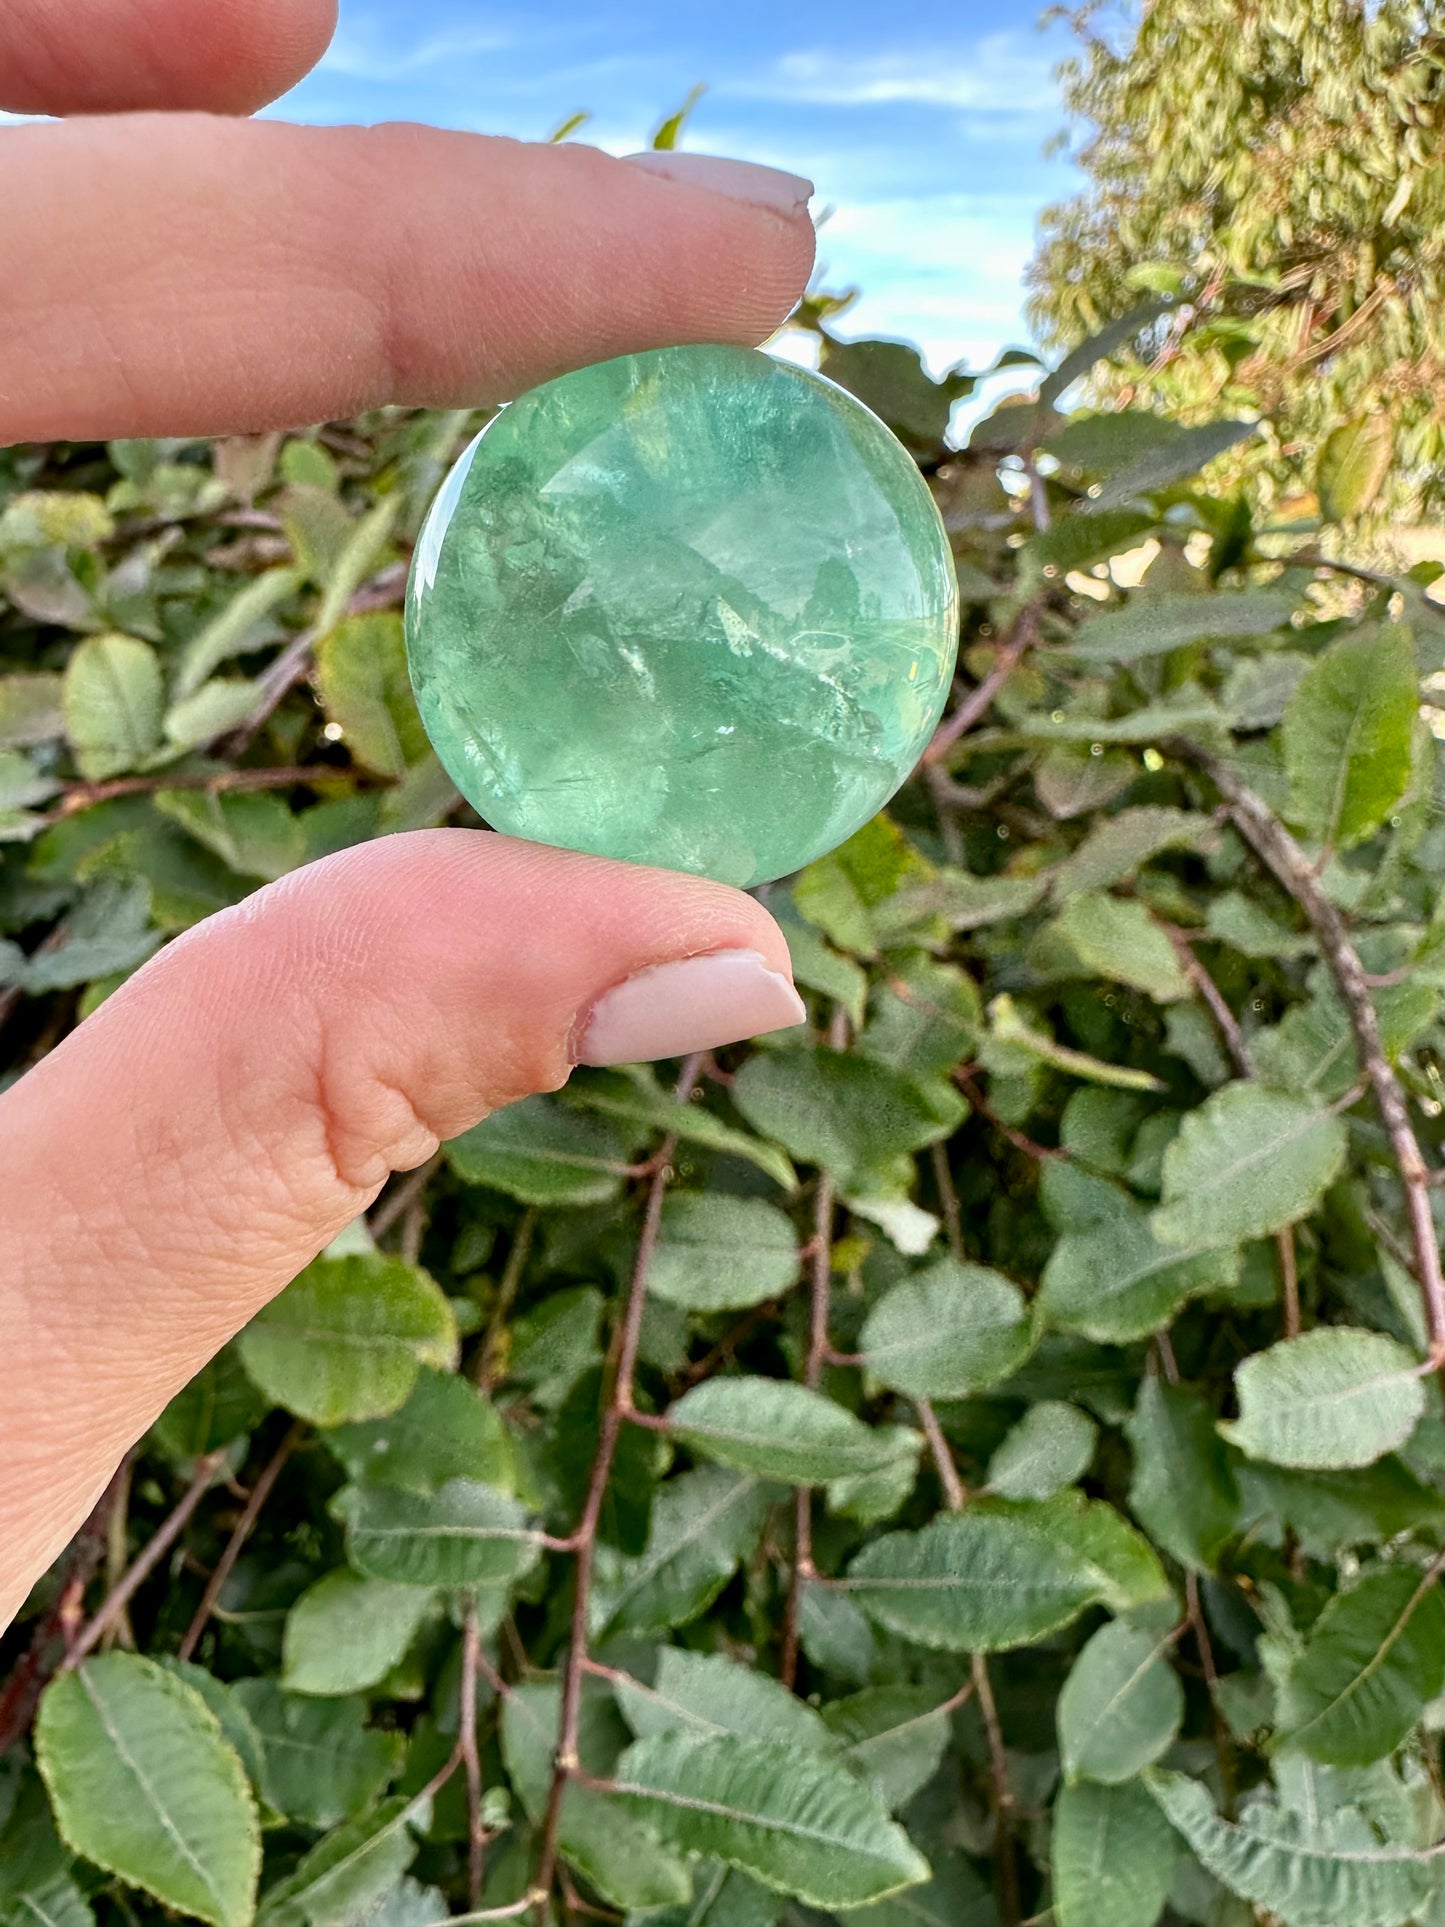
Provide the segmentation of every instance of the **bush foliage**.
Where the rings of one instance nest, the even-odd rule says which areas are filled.
[[[1153,1927],[1399,1927],[1444,1921],[1445,1439],[1438,1380],[1445,1326],[1430,1172],[1441,1153],[1445,823],[1427,683],[1445,665],[1445,618],[1424,571],[1393,577],[1321,562],[1318,529],[1284,540],[1201,478],[1254,424],[1056,409],[1106,338],[947,447],[949,400],[903,350],[823,342],[823,364],[898,427],[933,485],[957,554],[966,624],[952,718],[886,815],[764,897],[786,926],[811,1025],[679,1064],[592,1071],[488,1117],[318,1259],[164,1413],[9,1637],[0,1711],[0,1922],[123,1927],[177,1913],[225,1927],[427,1927],[459,1912],[704,1927],[845,1920],[867,1927]],[[472,417],[391,413],[281,439],[18,448],[0,457],[0,1008],[14,1077],[173,934],[321,853],[413,825],[470,821],[425,745],[408,692],[397,609],[409,541]],[[1363,505],[1375,468],[1338,443],[1332,515]],[[122,1577],[161,1537],[163,1555],[129,1596]]]

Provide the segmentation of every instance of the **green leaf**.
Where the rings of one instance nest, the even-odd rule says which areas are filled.
[[[1029,1056],[1080,1079],[1108,1087],[1127,1090],[1160,1091],[1166,1088],[1152,1073],[1109,1063],[1091,1055],[1060,1044],[1025,1020],[1010,994],[1001,992],[989,1005],[990,1037],[1001,1045],[1017,1047]]]
[[[1045,1499],[1083,1477],[1093,1459],[1098,1437],[1097,1427],[1079,1408],[1061,1401],[1045,1401],[1030,1407],[994,1451],[988,1463],[987,1482],[990,1492],[1008,1499]]]
[[[364,1920],[376,1905],[395,1888],[416,1854],[417,1843],[407,1826],[410,1804],[396,1796],[334,1830],[307,1852],[290,1874],[265,1892],[257,1927],[349,1927]]]
[[[1377,1332],[1338,1326],[1320,1327],[1246,1359],[1235,1371],[1235,1386],[1240,1415],[1236,1422],[1220,1426],[1224,1436],[1252,1458],[1292,1467],[1333,1468],[1365,1466],[1403,1445],[1413,1431],[1426,1406],[1420,1369],[1411,1353],[1395,1340]]]
[[[1142,903],[1097,893],[1074,896],[1052,926],[1091,973],[1138,988],[1158,1002],[1174,1001],[1190,994],[1190,984],[1167,936]]]
[[[1445,1691],[1445,1613],[1436,1566],[1425,1572],[1408,1564],[1370,1572],[1326,1604],[1280,1693],[1278,1732],[1283,1744],[1321,1762],[1343,1767],[1367,1765],[1395,1751],[1418,1722],[1426,1705]]]
[[[860,1050],[908,1076],[925,1078],[947,1073],[964,1061],[978,1041],[983,1028],[983,1009],[975,982],[955,965],[938,962],[923,951],[903,958],[873,992],[868,1020],[857,1043]]]
[[[1092,1567],[1100,1589],[1100,1601],[1113,1613],[1125,1613],[1174,1597],[1158,1556],[1147,1540],[1107,1502],[1088,1498],[1079,1489],[1069,1486],[1041,1503],[1011,1505],[1006,1509],[1033,1522],[1039,1529],[1067,1546]]]
[[[275,795],[189,791],[171,791],[158,794],[154,804],[160,814],[177,823],[239,875],[271,881],[300,866],[306,857],[301,823],[282,800]]]
[[[1182,429],[1171,423],[1172,434],[1113,472],[1091,499],[1096,510],[1109,509],[1157,491],[1196,474],[1214,458],[1259,432],[1257,423],[1225,420]]]
[[[1290,817],[1305,835],[1328,847],[1346,849],[1362,841],[1381,826],[1405,792],[1410,780],[1413,733],[1419,706],[1418,673],[1408,631],[1394,625],[1345,634],[1332,644],[1304,675],[1286,710],[1282,732],[1285,763],[1290,783]]]
[[[1118,1620],[1101,1628],[1084,1647],[1069,1674],[1058,1703],[1058,1732],[1063,1768],[1067,1777],[1116,1784],[1129,1780],[1162,1757],[1179,1733],[1184,1709],[1183,1690],[1176,1675],[1164,1658],[1172,1642]]]
[[[1131,549],[1156,525],[1158,517],[1148,510],[1122,508],[1095,514],[1077,512],[1060,516],[1049,529],[1037,531],[1027,540],[1019,554],[1020,568],[1064,575]]]
[[[1322,519],[1328,522],[1347,521],[1366,512],[1373,505],[1390,470],[1394,454],[1394,426],[1389,412],[1378,408],[1356,417],[1330,432],[1320,449],[1315,470],[1315,489]]]
[[[852,1560],[845,1579],[838,1582],[877,1623],[918,1644],[946,1651],[990,1652],[1028,1644],[1064,1626],[1107,1590],[1102,1577],[1089,1558],[1058,1529],[1060,1520],[1041,1509],[986,1510],[977,1503],[961,1514],[940,1517],[918,1532],[894,1532],[872,1542]]]
[[[201,1696],[152,1660],[134,1654],[117,1652],[91,1659],[51,1683],[42,1698],[36,1724],[36,1754],[62,1836],[72,1850],[173,1908],[219,1927],[247,1927],[254,1915],[261,1842],[255,1802],[239,1760]]]
[[[814,1485],[880,1471],[904,1456],[916,1455],[921,1443],[917,1435],[875,1431],[829,1398],[798,1384],[754,1377],[716,1378],[695,1386],[667,1410],[668,1430],[694,1451],[733,1469],[799,1485]]]
[[[1197,812],[1154,806],[1123,810],[1099,822],[1087,837],[1051,875],[1055,898],[1061,901],[1081,893],[1104,889],[1129,877],[1148,860],[1168,849],[1197,846],[1211,836],[1210,820]]]
[[[721,1732],[733,1732],[749,1738],[781,1740],[808,1751],[829,1751],[835,1746],[832,1735],[817,1712],[774,1679],[716,1654],[694,1652],[667,1646],[661,1653],[653,1686],[622,1676],[613,1682],[617,1702],[637,1738],[676,1730],[702,1738]]]
[[[0,749],[7,750],[28,748],[54,740],[64,733],[65,721],[62,705],[62,677],[49,671],[0,675]]]
[[[401,1409],[383,1418],[335,1426],[325,1434],[325,1445],[341,1462],[353,1481],[430,1493],[453,1478],[475,1480],[505,1491],[512,1489],[512,1451],[496,1408],[462,1376],[422,1367],[414,1390]]]
[[[647,1287],[653,1295],[696,1312],[744,1309],[783,1295],[796,1283],[800,1270],[796,1232],[786,1214],[762,1200],[677,1191],[665,1199]]]
[[[936,382],[928,374],[916,349],[906,343],[884,340],[842,341],[823,335],[818,367],[820,372],[854,394],[905,441],[921,446],[939,445],[946,434],[953,403],[972,394],[978,381],[959,364]]]
[[[1309,1816],[1259,1798],[1249,1804],[1237,1825],[1220,1818],[1205,1786],[1180,1774],[1153,1768],[1145,1775],[1145,1786],[1204,1867],[1233,1893],[1282,1918],[1291,1927],[1346,1927],[1347,1922],[1376,1927],[1404,1927],[1430,1896],[1438,1881],[1438,1856],[1382,1840],[1357,1808],[1345,1806],[1330,1814]]]
[[[1072,385],[1089,373],[1098,363],[1134,341],[1153,325],[1172,303],[1156,296],[1130,309],[1123,315],[1112,319],[1073,347],[1043,381],[1039,391],[1039,400],[1050,408],[1060,401]],[[1060,451],[1061,445],[1067,445],[1070,432],[1090,426],[1087,417],[1079,424],[1071,418],[1062,430],[1050,436],[1049,444],[1063,461],[1071,458]],[[1145,416],[1146,422],[1159,419]]]
[[[366,1704],[358,1698],[324,1700],[284,1692],[272,1677],[250,1677],[236,1681],[230,1688],[260,1735],[264,1758],[263,1794],[275,1811],[305,1826],[326,1830],[349,1818],[375,1798],[399,1773],[406,1751],[402,1735],[370,1729],[365,1724]]]
[[[621,1191],[619,1168],[627,1163],[638,1135],[600,1118],[585,1116],[541,1094],[503,1106],[445,1146],[446,1161],[461,1179],[506,1193],[524,1203],[539,1206],[596,1204],[609,1201]]]
[[[1127,1343],[1167,1326],[1189,1298],[1229,1290],[1239,1282],[1240,1257],[1237,1247],[1184,1250],[1156,1239],[1149,1215],[1129,1204],[1106,1220],[1063,1235],[1045,1265],[1038,1302],[1049,1324],[1060,1330],[1075,1331],[1100,1343]]]
[[[428,744],[411,692],[401,617],[393,610],[348,616],[320,640],[316,652],[316,680],[321,703],[329,721],[343,732],[341,737],[355,761],[380,775],[398,778],[425,754]]]
[[[779,1494],[756,1479],[706,1465],[668,1481],[657,1494],[647,1547],[639,1557],[629,1558],[604,1545],[598,1548],[592,1603],[592,1632],[654,1633],[685,1625],[703,1613],[731,1578],[739,1563],[756,1549],[767,1515]]]
[[[858,1345],[868,1371],[893,1390],[924,1398],[967,1397],[1010,1376],[1037,1344],[1039,1328],[1018,1287],[995,1271],[946,1256],[887,1291],[865,1320]]]
[[[446,1483],[428,1496],[385,1485],[350,1486],[333,1501],[332,1510],[346,1522],[348,1559],[356,1570],[369,1577],[414,1586],[450,1588],[511,1583],[532,1568],[540,1556],[541,1537],[518,1502],[495,1488],[462,1477]]]
[[[161,742],[162,676],[155,650],[147,643],[125,634],[109,633],[86,638],[71,654],[64,676],[63,699],[67,735],[81,773],[89,782],[103,780],[138,768]]]
[[[744,1871],[765,1884],[824,1908],[857,1907],[929,1878],[927,1863],[873,1797],[838,1765],[779,1741],[747,1741],[731,1733],[699,1739],[672,1732],[637,1742],[617,1765],[616,1788],[664,1839],[684,1852],[707,1854]]]
[[[1084,1781],[1062,1787],[1054,1807],[1052,1849],[1053,1890],[1058,1927],[1155,1927],[1164,1908],[1179,1854],[1168,1824],[1140,1785],[1099,1785]]]
[[[830,1736],[847,1748],[843,1757],[852,1770],[866,1780],[890,1811],[902,1810],[937,1771],[951,1740],[949,1703],[939,1703],[936,1692],[921,1686],[892,1685],[871,1689],[825,1705],[822,1716]]]
[[[1140,1386],[1137,1404],[1125,1427],[1133,1455],[1133,1472],[1128,1505],[1153,1540],[1181,1564],[1196,1571],[1214,1571],[1222,1548],[1240,1528],[1240,1493],[1215,1425],[1214,1413],[1196,1390],[1170,1385],[1157,1375],[1146,1375]]]
[[[909,1888],[870,1907],[849,1911],[846,1927],[999,1927],[996,1900],[984,1885],[964,1853],[946,1850],[932,1852],[932,1877],[927,1883]]]
[[[292,597],[302,585],[301,573],[291,568],[279,567],[266,570],[236,591],[216,615],[210,618],[189,638],[179,656],[172,683],[172,701],[193,696],[224,661],[255,648],[279,632],[272,619],[281,605]]]
[[[1204,1249],[1268,1236],[1309,1215],[1344,1164],[1347,1142],[1343,1121],[1312,1102],[1243,1081],[1224,1086],[1186,1116],[1163,1161],[1163,1205],[1151,1217],[1154,1234],[1165,1243]]]
[[[803,1161],[829,1169],[845,1186],[868,1176],[893,1159],[946,1138],[966,1116],[967,1105],[952,1086],[939,1080],[910,1079],[885,1064],[818,1046],[756,1053],[743,1064],[731,1089],[732,1100],[751,1125]]]
[[[419,1268],[374,1255],[316,1259],[244,1329],[237,1342],[249,1375],[269,1398],[301,1417],[324,1426],[382,1417],[398,1410],[412,1394],[424,1364],[449,1371],[455,1364],[458,1340],[452,1308],[431,1278]]]
[[[292,1692],[327,1697],[345,1696],[376,1685],[399,1662],[432,1609],[431,1594],[418,1587],[365,1578],[340,1569],[326,1575],[301,1594],[285,1618],[281,1684]]]
[[[654,150],[671,150],[676,148],[679,135],[692,111],[706,90],[705,84],[696,84],[689,92],[680,108],[661,122],[651,138],[650,147]]]
[[[1206,593],[1138,591],[1123,607],[1088,617],[1079,627],[1069,645],[1070,653],[1084,662],[1132,663],[1163,655],[1193,643],[1264,636],[1286,624],[1300,600],[1295,592],[1266,588]]]

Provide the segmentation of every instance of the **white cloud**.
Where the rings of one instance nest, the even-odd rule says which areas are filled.
[[[374,29],[341,28],[320,63],[317,71],[342,78],[384,82],[417,75],[478,54],[500,51],[514,45],[514,35],[497,25],[458,32],[435,34],[406,49],[385,45]]]
[[[782,56],[769,72],[747,86],[755,96],[834,105],[869,105],[910,103],[1005,116],[1034,115],[1057,108],[1059,96],[1053,76],[1053,55],[1027,48],[1013,32],[990,34],[972,47],[941,54],[932,52],[853,54],[829,50],[801,50]]]

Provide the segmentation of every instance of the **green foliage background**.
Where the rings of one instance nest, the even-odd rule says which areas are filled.
[[[487,1118],[310,1267],[165,1413],[0,1649],[0,1922],[119,1927],[177,1913],[228,1927],[424,1927],[462,1911],[716,1927],[1056,1922],[1059,1927],[1400,1927],[1444,1922],[1445,1436],[1437,1377],[1445,1330],[1429,1301],[1435,1192],[1400,1147],[1441,1156],[1445,821],[1428,683],[1445,665],[1445,617],[1427,581],[1321,564],[1322,535],[1347,546],[1380,481],[1354,430],[1336,444],[1328,523],[1282,553],[1249,495],[1210,485],[1255,424],[1053,406],[1111,341],[1097,342],[947,449],[949,400],[899,348],[824,342],[823,365],[893,423],[932,480],[957,556],[966,619],[957,703],[971,718],[849,845],[764,894],[787,929],[811,1025],[681,1065],[592,1071]],[[13,1079],[174,933],[325,851],[416,825],[471,822],[421,738],[405,676],[397,601],[423,507],[479,417],[392,413],[281,438],[20,448],[0,455],[0,1033]],[[567,1672],[578,1688],[577,1759],[552,1772]],[[164,1554],[118,1613],[103,1604],[160,1533]],[[616,1448],[605,1490],[592,1479],[601,1437]]]

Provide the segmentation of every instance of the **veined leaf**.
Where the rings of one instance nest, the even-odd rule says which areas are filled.
[[[988,1489],[1001,1497],[1012,1499],[1045,1499],[1081,1478],[1093,1459],[1098,1436],[1097,1426],[1080,1409],[1065,1402],[1045,1400],[1029,1408],[992,1454],[988,1466]]]
[[[324,1696],[345,1696],[375,1685],[398,1663],[433,1607],[430,1594],[422,1588],[366,1578],[343,1569],[325,1576],[301,1594],[286,1617],[281,1684],[294,1692]]]
[[[1390,470],[1394,452],[1394,428],[1390,413],[1377,408],[1342,424],[1327,436],[1316,459],[1315,487],[1323,520],[1343,522],[1364,513],[1373,504]]]
[[[1425,1706],[1445,1689],[1445,1610],[1436,1567],[1424,1572],[1405,1564],[1368,1573],[1325,1606],[1281,1692],[1279,1730],[1283,1744],[1333,1766],[1364,1766],[1393,1752],[1420,1719]]]
[[[917,1397],[966,1397],[1004,1379],[1023,1362],[1038,1341],[1038,1326],[1017,1286],[998,1272],[946,1256],[892,1288],[881,1298],[864,1323],[858,1344],[867,1369],[887,1387]]]
[[[158,656],[149,643],[125,634],[110,633],[86,638],[70,656],[63,683],[63,701],[67,734],[82,775],[89,781],[103,780],[138,768],[161,742],[162,680]]]
[[[679,1192],[665,1199],[647,1288],[655,1296],[697,1312],[744,1309],[782,1295],[797,1281],[800,1269],[797,1235],[786,1214],[761,1199]]]
[[[665,1132],[675,1132],[681,1139],[750,1162],[773,1178],[788,1193],[796,1191],[798,1179],[790,1160],[776,1147],[730,1125],[699,1103],[682,1103],[658,1086],[650,1066],[632,1066],[614,1070],[593,1069],[583,1083],[575,1075],[559,1096],[566,1105]],[[796,933],[808,926],[790,925],[789,940],[798,981],[807,982],[798,968]],[[839,957],[835,963],[846,971],[857,968]]]
[[[463,1181],[501,1191],[533,1206],[585,1205],[609,1201],[621,1191],[620,1167],[625,1166],[642,1132],[604,1118],[585,1115],[548,1095],[536,1095],[501,1107],[445,1146],[446,1161]]]
[[[1211,1411],[1197,1391],[1169,1385],[1160,1376],[1149,1375],[1142,1381],[1135,1410],[1125,1425],[1135,1461],[1128,1505],[1154,1541],[1183,1565],[1198,1571],[1213,1571],[1222,1548],[1240,1527],[1240,1495]]]
[[[400,1409],[384,1417],[328,1428],[324,1442],[355,1482],[390,1486],[431,1493],[451,1479],[472,1479],[508,1492],[513,1478],[512,1452],[505,1429],[493,1405],[462,1376],[423,1366],[411,1395]]]
[[[1168,1325],[1187,1300],[1198,1295],[1230,1290],[1239,1279],[1240,1255],[1237,1247],[1188,1250],[1159,1242],[1147,1214],[1130,1205],[1116,1215],[1081,1230],[1065,1232],[1050,1255],[1042,1276],[1038,1303],[1048,1323],[1058,1329],[1077,1332],[1100,1343],[1127,1343]]]
[[[1263,1799],[1252,1802],[1236,1824],[1220,1818],[1205,1786],[1180,1774],[1153,1768],[1144,1775],[1145,1786],[1204,1867],[1234,1894],[1280,1916],[1291,1927],[1338,1927],[1351,1922],[1372,1927],[1404,1927],[1431,1895],[1439,1879],[1439,1852],[1385,1843],[1355,1807],[1313,1818]]]
[[[1338,850],[1354,846],[1380,827],[1404,794],[1410,779],[1413,733],[1419,706],[1418,672],[1409,633],[1397,625],[1350,633],[1338,639],[1314,663],[1302,679],[1286,710],[1282,732],[1285,761],[1290,783],[1290,815],[1307,837]]]
[[[613,1682],[618,1704],[638,1739],[676,1730],[702,1738],[721,1732],[735,1732],[747,1738],[784,1740],[810,1751],[826,1751],[835,1747],[832,1735],[816,1711],[772,1678],[716,1654],[699,1653],[669,1646],[661,1652],[655,1683],[650,1687],[626,1677]]]
[[[1166,1753],[1179,1731],[1184,1711],[1183,1689],[1165,1657],[1171,1642],[1117,1620],[1095,1632],[1076,1660],[1058,1702],[1059,1745],[1066,1777],[1115,1784],[1128,1780]]]
[[[1153,1232],[1165,1243],[1207,1249],[1267,1236],[1309,1215],[1340,1171],[1347,1148],[1343,1121],[1313,1102],[1247,1082],[1235,1082],[1221,1088],[1186,1116],[1163,1161],[1163,1206],[1152,1215]]]
[[[1190,993],[1190,986],[1169,939],[1141,902],[1090,892],[1072,897],[1052,927],[1089,972],[1139,989],[1158,1002],[1176,1001]]]
[[[669,1430],[695,1451],[736,1470],[809,1486],[880,1471],[902,1456],[898,1436],[879,1434],[832,1400],[797,1384],[753,1377],[712,1379],[696,1386],[668,1409]]]
[[[418,1844],[408,1825],[410,1802],[395,1796],[333,1830],[307,1852],[294,1870],[263,1895],[257,1927],[347,1927],[366,1918],[371,1909],[394,1889],[415,1856]]]
[[[717,1466],[705,1466],[668,1481],[657,1494],[647,1546],[640,1556],[627,1558],[606,1545],[598,1547],[592,1602],[594,1636],[607,1631],[658,1632],[688,1624],[709,1606],[744,1558],[754,1550],[779,1489]]]
[[[284,1692],[274,1678],[258,1676],[239,1679],[228,1689],[246,1712],[259,1735],[263,1751],[264,1794],[276,1811],[306,1826],[329,1829],[355,1814],[379,1793],[400,1771],[405,1751],[403,1736],[366,1727],[366,1703],[359,1698],[319,1699]]]
[[[1067,1624],[1108,1589],[1092,1561],[1068,1539],[1067,1522],[1039,1507],[1035,1517],[1022,1507],[1007,1512],[976,1505],[961,1514],[942,1516],[918,1532],[894,1532],[874,1541],[854,1558],[839,1585],[879,1624],[916,1643],[944,1651],[989,1652],[1028,1644]]]
[[[455,1363],[458,1342],[454,1313],[436,1284],[421,1269],[371,1254],[338,1258],[319,1257],[253,1319],[237,1340],[244,1365],[263,1393],[296,1414],[323,1426],[381,1417],[397,1411],[411,1395],[424,1364],[447,1370]]]
[[[541,1534],[528,1524],[525,1509],[513,1498],[478,1481],[462,1478],[449,1481],[428,1496],[384,1485],[350,1486],[334,1501],[334,1511],[346,1521],[348,1556],[353,1567],[366,1576],[415,1586],[450,1587],[511,1582],[532,1568],[540,1556]]]
[[[1398,1341],[1378,1332],[1338,1326],[1321,1327],[1246,1359],[1234,1374],[1240,1414],[1234,1423],[1221,1426],[1223,1435],[1251,1457],[1286,1466],[1332,1468],[1368,1465],[1406,1442],[1424,1411],[1425,1397],[1416,1360]]]
[[[256,1806],[240,1762],[199,1693],[150,1659],[117,1651],[91,1659],[51,1683],[42,1698],[36,1725],[37,1757],[62,1836],[73,1851],[172,1907],[219,1927],[250,1927],[260,1864],[260,1837]]]
[[[1153,1927],[1163,1910],[1179,1851],[1167,1823],[1139,1784],[1103,1785],[1080,1782],[1061,1788],[1053,1813],[1052,1867],[1057,1927]]]
[[[1188,592],[1155,593],[1140,591],[1122,608],[1093,616],[1081,624],[1070,647],[1073,654],[1086,661],[1133,662],[1172,652],[1179,647],[1206,640],[1227,640],[1266,634],[1287,622],[1299,600],[1294,593],[1265,588],[1203,594]]]
[[[825,1908],[857,1907],[929,1878],[928,1864],[873,1797],[839,1765],[779,1741],[749,1741],[732,1734],[696,1739],[673,1732],[640,1741],[623,1756],[616,1771],[616,1788],[666,1841],[686,1852],[706,1854],[738,1868],[770,1886]]]
[[[967,1104],[954,1088],[940,1079],[910,1079],[889,1066],[858,1055],[814,1047],[754,1053],[740,1069],[729,1095],[751,1125],[800,1159],[832,1171],[845,1184],[853,1183],[900,1156],[946,1138],[966,1114]]]

